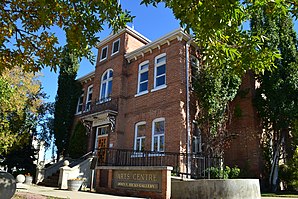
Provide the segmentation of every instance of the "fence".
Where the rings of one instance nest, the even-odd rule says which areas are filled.
[[[98,162],[98,166],[172,166],[173,168],[172,174],[181,177],[185,176],[190,177],[195,179],[204,178],[210,178],[210,170],[209,168],[213,167],[220,168],[222,165],[222,159],[217,157],[205,156],[201,154],[192,154],[182,153],[166,152],[144,151],[137,151],[124,149],[102,148],[97,150]]]

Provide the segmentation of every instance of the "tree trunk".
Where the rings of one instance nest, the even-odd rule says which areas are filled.
[[[271,189],[273,192],[277,192],[278,188],[278,181],[279,175],[278,177],[279,170],[279,166],[280,156],[281,148],[284,144],[285,140],[285,132],[286,131],[282,130],[281,136],[279,140],[277,139],[276,143],[277,145],[278,146],[274,147],[273,153],[273,157],[272,162],[270,174],[269,178],[269,182]]]

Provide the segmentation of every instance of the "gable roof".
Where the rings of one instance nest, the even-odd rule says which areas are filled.
[[[127,26],[123,29],[122,29],[116,33],[114,34],[112,34],[107,37],[101,41],[96,44],[96,48],[99,48],[107,43],[112,40],[113,40],[123,33],[126,32],[127,32],[135,37],[141,41],[146,44],[151,42],[151,41],[140,33],[133,29],[128,26]]]

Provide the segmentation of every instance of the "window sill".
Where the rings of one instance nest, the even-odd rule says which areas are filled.
[[[79,115],[82,114],[82,110],[81,112],[76,112],[75,115]]]
[[[107,60],[107,56],[106,58],[102,59],[101,58],[99,62],[103,62],[103,61]]]
[[[152,153],[148,154],[148,157],[160,157],[165,156],[164,152],[157,152],[155,153],[154,153],[150,154]]]
[[[135,97],[141,96],[149,93],[148,90],[146,91],[144,91],[136,94]]]
[[[132,154],[131,155],[132,158],[144,157],[146,156],[142,153],[144,152],[136,152]]]
[[[119,53],[119,51],[116,52],[111,54],[111,57]]]
[[[167,85],[161,85],[163,86],[156,87],[151,90],[151,92],[157,91],[163,89],[167,88]]]
[[[111,101],[111,98],[106,98],[108,99],[103,99],[98,101],[96,104],[101,104]]]

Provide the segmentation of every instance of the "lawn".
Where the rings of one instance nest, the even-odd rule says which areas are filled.
[[[262,197],[279,197],[284,198],[282,197],[293,198],[298,198],[298,194],[286,193],[264,193],[263,192]]]

